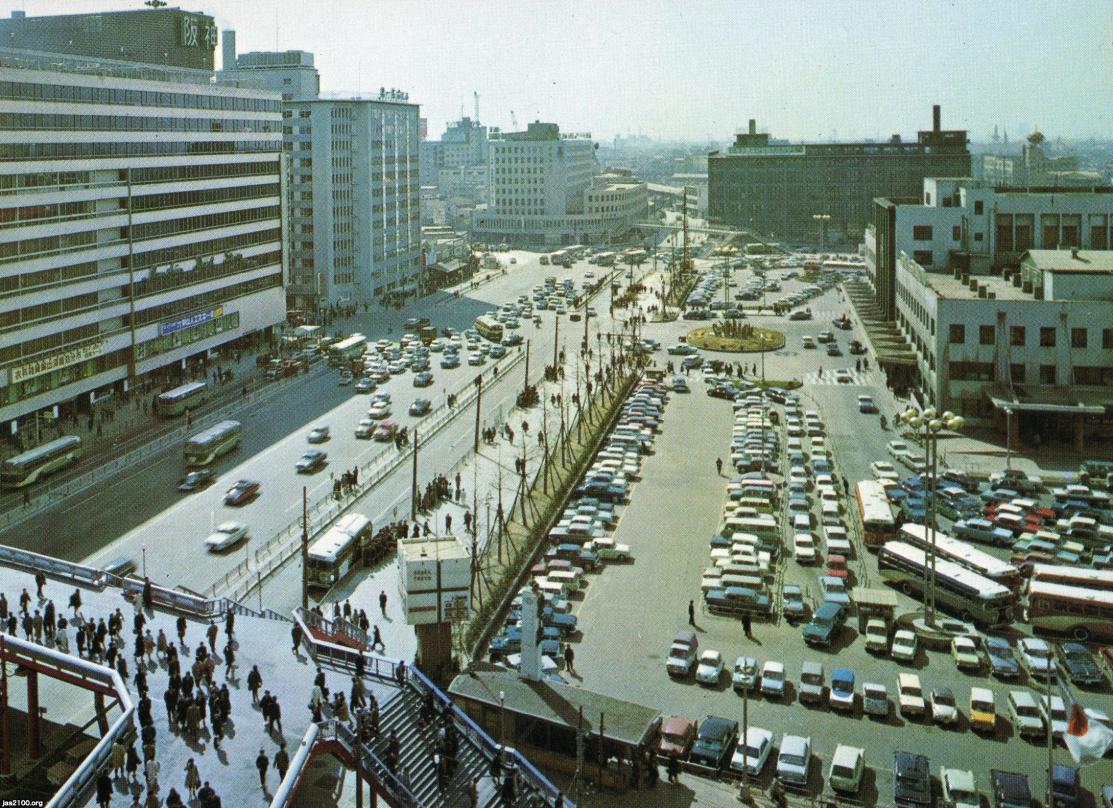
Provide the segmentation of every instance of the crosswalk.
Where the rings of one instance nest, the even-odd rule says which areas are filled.
[[[803,375],[802,380],[805,385],[835,385],[839,384],[860,385],[874,384],[873,371],[856,370],[852,367],[847,369],[850,378],[850,382],[839,382],[837,378],[837,368],[824,370],[821,376],[818,371],[808,372]]]

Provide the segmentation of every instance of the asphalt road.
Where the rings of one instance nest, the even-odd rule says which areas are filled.
[[[693,719],[715,714],[742,720],[742,699],[730,688],[728,672],[716,688],[668,678],[663,666],[674,633],[686,626],[688,600],[696,600],[700,649],[719,649],[728,667],[742,654],[785,662],[790,682],[798,680],[803,660],[822,661],[828,677],[835,666],[854,669],[859,689],[865,680],[886,685],[894,708],[887,721],[839,715],[828,708],[800,705],[793,686],[780,704],[760,697],[749,700],[749,722],[774,732],[777,746],[785,733],[812,736],[811,794],[819,794],[838,743],[864,747],[869,771],[862,794],[865,804],[892,804],[892,751],[905,750],[928,754],[937,788],[940,765],[972,769],[985,795],[991,767],[1026,772],[1036,795],[1045,787],[1046,747],[1018,738],[1003,714],[1008,689],[1030,684],[1009,684],[958,671],[948,654],[921,650],[913,664],[868,655],[852,621],[838,643],[827,652],[805,646],[799,629],[784,622],[754,622],[754,640],[745,639],[738,621],[702,612],[699,584],[702,570],[709,566],[708,539],[720,522],[726,479],[715,476],[714,458],[727,456],[732,418],[729,402],[706,397],[704,384],[691,378],[692,394],[671,396],[654,456],[648,459],[613,538],[632,547],[636,560],[633,564],[612,566],[591,577],[583,602],[576,608],[584,634],[576,649],[577,684]],[[836,367],[854,367],[854,357],[829,358],[822,350],[802,350],[799,337],[833,330],[845,354],[848,340],[862,333],[835,330],[830,321],[851,308],[833,291],[811,302],[814,321],[790,321],[785,318],[751,317],[787,333],[786,348],[766,357],[766,378],[805,378],[801,407],[821,411],[838,470],[853,482],[870,476],[869,463],[887,457],[884,444],[894,436],[880,428],[877,415],[859,414],[855,397],[870,393],[890,417],[896,404],[876,373],[855,374],[855,384],[835,384],[830,372]],[[951,687],[965,715],[970,686],[989,686],[996,695],[999,717],[997,737],[983,739],[964,726],[957,731],[899,717],[895,700],[897,674],[903,670],[918,673],[925,689]],[[800,583],[818,597],[817,568],[783,558],[779,580]],[[668,345],[697,324],[684,321],[646,326],[642,332]],[[877,586],[875,556],[861,553],[852,563],[859,582]],[[1110,779],[1111,767],[1094,766],[1083,770],[1083,784],[1094,794]],[[1077,693],[1085,705],[1113,712],[1108,686],[1102,691]],[[901,612],[920,605],[898,594]],[[1054,752],[1056,762],[1071,762],[1060,743]],[[759,782],[768,786],[774,765],[771,761]]]
[[[208,489],[192,494],[179,494],[176,484],[184,472],[180,447],[167,451],[113,479],[98,484],[60,508],[29,521],[0,539],[10,544],[92,564],[103,563],[121,555],[144,561],[156,582],[203,591],[300,514],[302,485],[309,486],[310,502],[331,490],[330,470],[336,474],[395,450],[392,444],[355,439],[353,429],[367,411],[369,397],[338,385],[338,372],[317,364],[309,375],[276,382],[286,389],[263,404],[248,403],[228,414],[245,424],[242,446],[216,463],[217,479]],[[570,269],[540,265],[536,254],[517,252],[499,254],[500,260],[517,259],[507,273],[458,298],[442,293],[398,310],[375,311],[346,320],[341,326],[346,334],[358,330],[371,340],[400,337],[404,320],[417,315],[429,316],[436,327],[470,328],[477,316],[528,292],[548,276],[581,280],[587,271],[602,276],[604,269],[581,263]],[[410,371],[379,387],[392,393],[392,421],[420,429],[420,419],[407,416],[406,409],[415,397],[431,398],[435,410],[445,403],[447,393],[465,390],[480,370],[490,371],[495,362],[489,359],[481,368],[467,365],[465,350],[460,368],[445,371],[439,367],[440,354],[432,354],[434,385],[414,389]],[[574,323],[558,315],[545,310],[541,328],[524,319],[519,333],[530,340],[530,377],[536,380],[552,357],[555,343],[573,355],[584,332],[584,322]],[[458,461],[470,448],[474,426],[474,408],[458,416],[421,450],[420,478],[427,479]],[[328,453],[328,467],[314,474],[296,475],[293,465],[307,448],[306,432],[320,423],[331,427],[331,439],[319,447]],[[484,423],[497,411],[509,412],[523,380],[524,364],[484,391]],[[228,520],[244,521],[249,527],[249,541],[225,554],[207,553],[201,543],[215,525]],[[399,470],[381,483],[368,504],[385,511],[409,494],[409,468]],[[241,508],[222,505],[223,492],[241,477],[262,482],[260,497]],[[596,332],[615,329],[607,314],[608,293],[604,290],[593,302],[601,317],[587,320],[593,346]]]

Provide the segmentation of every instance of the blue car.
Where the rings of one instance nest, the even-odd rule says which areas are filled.
[[[460,360],[458,354],[453,353],[449,354],[446,353],[440,361],[440,367],[443,369],[452,369],[460,367]]]
[[[1014,679],[1019,677],[1020,669],[1010,644],[1005,638],[994,635],[986,635],[984,639],[984,645],[992,675],[1004,679]]]

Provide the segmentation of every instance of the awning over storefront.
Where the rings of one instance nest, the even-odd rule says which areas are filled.
[[[995,408],[1002,411],[1025,412],[1037,412],[1059,414],[1103,415],[1106,411],[1106,402],[1100,399],[1108,398],[1109,394],[1096,393],[1088,397],[1076,391],[1064,388],[1051,388],[1038,394],[1028,395],[1018,395],[1014,388],[1012,395],[990,394],[989,398]],[[1088,398],[1091,400],[1078,400],[1081,398]]]

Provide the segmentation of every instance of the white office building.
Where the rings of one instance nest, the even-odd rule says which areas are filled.
[[[627,173],[600,175],[593,142],[588,135],[560,133],[557,124],[534,122],[524,132],[492,134],[489,146],[487,208],[474,211],[472,219],[472,235],[477,241],[513,243],[531,247],[547,247],[570,243],[601,244],[618,238],[647,216],[648,198],[646,185]]]
[[[18,445],[40,413],[61,417],[87,411],[111,397],[179,382],[197,372],[214,350],[266,332],[285,318],[282,212],[281,101],[277,94],[211,84],[211,71],[21,50],[1,50],[0,59],[0,423]],[[181,28],[189,34],[189,14]],[[214,44],[215,35],[196,46]]]
[[[320,99],[288,101],[284,108],[287,153],[290,159],[290,299],[292,307],[311,309],[358,305],[376,300],[393,300],[416,294],[424,276],[421,256],[418,136],[418,105],[409,103],[405,93],[383,93],[376,99]]]

